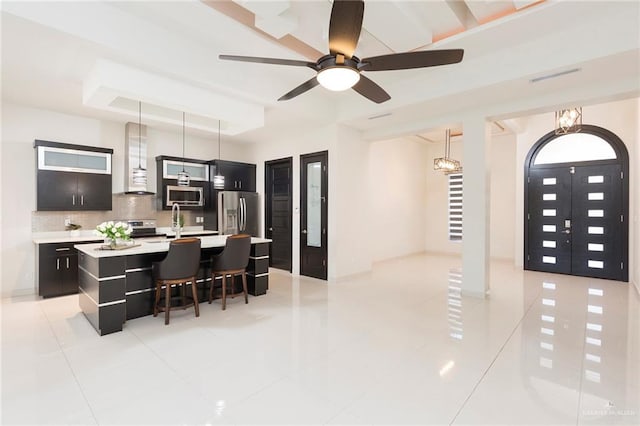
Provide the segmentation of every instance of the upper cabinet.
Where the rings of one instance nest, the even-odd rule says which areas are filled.
[[[171,179],[178,180],[178,173],[183,170],[189,174],[190,180],[206,182],[209,180],[208,167],[206,163],[202,162],[203,163],[192,162],[196,160],[189,160],[181,161],[183,160],[169,159],[172,157],[162,157],[162,156],[157,159],[161,159],[162,165],[163,179]]]
[[[157,208],[160,210],[171,210],[173,204],[176,203],[180,205],[181,209],[200,210],[204,207],[209,185],[209,168],[206,161],[193,159],[183,159],[178,157],[162,156],[156,157],[157,173],[157,183],[158,199]],[[188,173],[190,180],[189,186],[184,187],[177,184],[178,174],[183,170]]]
[[[225,180],[224,190],[231,191],[237,191],[256,192],[256,165],[247,163],[219,160],[213,160],[211,163],[211,178],[213,181],[213,176],[218,174],[224,176]]]
[[[111,169],[113,149],[68,144],[39,140],[33,142],[37,153],[37,211],[95,210],[112,210],[112,180]]]

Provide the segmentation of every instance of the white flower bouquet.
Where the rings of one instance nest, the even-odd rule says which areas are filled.
[[[128,224],[121,222],[117,222],[110,221],[99,224],[96,228],[95,233],[115,243],[116,239],[125,240],[129,240],[132,232],[132,227]]]

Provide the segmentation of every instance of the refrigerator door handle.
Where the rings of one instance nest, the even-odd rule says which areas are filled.
[[[242,232],[243,224],[243,208],[242,197],[239,197],[238,200],[238,206],[239,204],[238,210],[239,208],[238,217],[238,233],[240,233]]]
[[[220,191],[218,195],[218,206],[217,211],[218,221],[218,231],[220,235],[224,235],[225,234],[225,230],[223,228],[223,224],[224,222],[223,217],[224,213],[223,209],[224,203],[224,192]]]
[[[244,221],[243,228],[243,232],[246,232],[247,226],[247,216],[248,214],[247,209],[247,205],[246,198],[243,198],[244,212],[243,217]]]
[[[241,231],[243,231],[243,233],[246,229],[246,200],[242,197],[240,198],[241,206],[241,210],[242,214],[241,218],[242,220],[241,227]]]

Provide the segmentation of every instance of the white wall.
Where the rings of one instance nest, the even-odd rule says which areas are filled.
[[[635,143],[633,147],[633,152],[630,153],[630,158],[636,158],[630,161],[630,182],[631,180],[630,191],[632,194],[632,199],[630,203],[631,209],[630,216],[632,221],[631,222],[634,231],[631,235],[632,248],[630,253],[633,253],[633,260],[630,264],[631,280],[636,287],[639,294],[640,292],[640,259],[639,261],[640,253],[640,124],[637,122],[640,115],[640,98],[635,99]]]
[[[333,189],[333,197],[334,219],[336,223],[334,244],[328,247],[334,253],[335,273],[335,278],[343,277],[372,270],[372,243],[375,239],[371,224],[370,182],[369,177],[369,142],[363,141],[358,131],[344,126],[336,126],[336,144],[331,171],[333,176],[329,186]]]
[[[280,134],[277,138],[266,138],[261,143],[250,144],[251,161],[257,164],[257,189],[264,194],[264,162],[287,157],[293,157],[292,185],[293,196],[292,257],[292,274],[299,274],[300,253],[299,249],[300,241],[300,155],[328,150],[328,172],[329,176],[328,199],[328,274],[329,281],[371,269],[371,258],[368,241],[371,223],[368,215],[363,216],[363,212],[369,211],[368,202],[368,143],[361,140],[359,133],[343,126],[327,125],[311,129],[307,127],[289,127],[287,133]],[[261,224],[262,233],[265,224]]]
[[[515,183],[514,175],[516,171],[515,157],[516,151],[516,135],[510,134],[508,135],[492,136],[489,151],[490,183],[491,187],[490,208],[490,252],[492,258],[513,259],[515,239],[515,219],[514,215],[516,199],[516,193],[519,189]]]
[[[260,234],[264,235],[264,197],[265,173],[264,162],[283,158],[292,157],[292,203],[293,207],[292,230],[292,274],[299,274],[300,216],[299,212],[300,202],[300,155],[322,151],[329,150],[329,177],[331,181],[333,174],[333,151],[329,145],[335,146],[334,126],[321,127],[311,130],[307,128],[298,128],[291,126],[288,133],[281,134],[277,139],[266,139],[262,142],[249,145],[250,161],[257,164],[256,181],[257,190],[262,194],[260,221]],[[330,244],[334,236],[334,224],[332,212],[333,199],[333,192],[330,184],[328,199],[329,214],[328,221],[328,237]],[[333,262],[329,261],[329,276],[332,276]]]
[[[369,174],[371,209],[371,231],[374,238],[372,245],[372,258],[374,262],[424,251],[427,216],[427,175],[429,162],[427,145],[407,138],[400,138],[370,143],[368,176]]]
[[[490,253],[492,258],[513,259],[515,232],[514,211],[515,213],[516,185],[513,177],[516,168],[514,161],[516,150],[516,137],[512,134],[493,135],[489,144],[490,190]],[[427,208],[425,209],[426,225],[425,250],[432,252],[438,252],[452,254],[462,254],[462,243],[449,241],[448,236],[448,177],[441,172],[433,170],[433,159],[444,155],[443,143],[433,143],[427,147],[426,161],[427,175]],[[451,157],[462,161],[462,138],[454,138],[451,143]]]
[[[10,208],[2,209],[0,228],[1,232],[1,297],[35,293],[36,289],[35,276],[35,252],[31,237],[31,214],[36,208],[36,161],[33,139],[40,139],[75,144],[112,148],[114,152],[112,168],[114,194],[124,190],[124,153],[125,123],[110,122],[6,103],[2,103],[2,138],[0,142],[1,176],[1,204]],[[148,130],[148,162],[149,176],[155,176],[155,156],[160,155],[182,156],[182,138],[181,129],[176,128],[176,132],[156,131],[151,125]],[[186,157],[201,159],[212,159],[217,157],[217,139],[213,134],[210,140],[186,134]],[[246,160],[246,147],[241,145],[223,146],[224,159]],[[148,185],[151,190],[155,189],[155,179],[151,178]]]
[[[640,230],[638,224],[638,203],[640,182],[638,173],[640,165],[638,144],[639,139],[638,118],[640,113],[638,98],[583,107],[583,123],[602,127],[611,131],[619,137],[625,144],[629,153],[630,165],[630,215],[629,262],[630,278],[638,282],[639,275],[637,254],[640,247]],[[554,112],[525,117],[524,131],[517,135],[517,149],[515,175],[516,183],[516,200],[515,223],[516,234],[515,245],[515,253],[516,265],[523,266],[523,246],[524,242],[523,221],[523,212],[524,208],[523,191],[524,162],[527,154],[532,146],[544,135],[553,129],[554,121]]]

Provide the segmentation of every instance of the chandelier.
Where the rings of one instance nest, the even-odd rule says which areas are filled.
[[[450,157],[450,142],[451,134],[450,129],[446,129],[445,140],[445,153],[444,157],[434,159],[434,170],[443,172],[446,174],[462,172],[462,168],[460,162],[451,158]]]
[[[555,116],[555,135],[562,135],[570,133],[575,133],[580,131],[582,126],[582,107],[572,108],[556,111]]]

